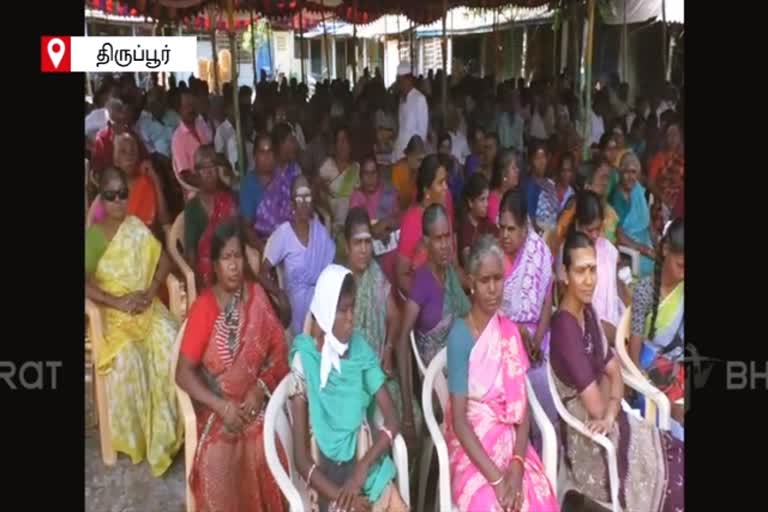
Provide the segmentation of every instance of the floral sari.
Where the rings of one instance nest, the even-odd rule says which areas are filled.
[[[357,283],[357,292],[355,306],[354,327],[359,330],[381,359],[386,341],[386,319],[389,296],[392,290],[392,286],[376,261],[372,261]],[[387,386],[399,417],[403,416],[402,394],[396,371],[395,375],[387,380]],[[413,400],[413,406],[417,429],[420,424],[420,409],[417,401]]]
[[[555,227],[557,222],[557,217],[560,210],[560,202],[557,195],[557,191],[553,181],[546,179],[541,187],[541,191],[538,198],[537,207],[535,213],[536,222],[539,228],[546,231]]]
[[[133,463],[137,464],[146,458],[154,476],[160,476],[168,469],[183,440],[183,426],[177,411],[175,392],[170,374],[173,347],[179,326],[168,309],[156,298],[145,311],[134,315],[110,308],[102,308],[105,344],[96,362],[98,371],[106,376],[109,413],[109,423],[114,449],[130,456]],[[154,277],[162,251],[161,244],[138,217],[127,216],[98,259],[92,276],[100,289],[114,296],[120,296],[148,289]]]
[[[242,403],[247,392],[257,385],[263,385],[267,391],[259,415],[240,432],[232,433],[225,426],[220,416],[201,404],[195,404],[198,425],[199,439],[190,481],[198,509],[202,512],[227,511],[257,512],[264,511],[278,512],[287,510],[284,500],[267,466],[263,440],[264,412],[271,392],[288,372],[287,351],[282,328],[263,289],[256,284],[246,283],[247,295],[242,291],[235,294],[231,302],[221,310],[211,289],[207,290],[195,303],[191,309],[181,352],[187,357],[200,362],[200,372],[212,392],[236,403]],[[285,456],[280,449],[280,457],[285,465]]]
[[[497,466],[504,471],[512,464],[516,439],[516,428],[521,422],[528,409],[525,375],[529,367],[528,358],[516,325],[505,317],[495,314],[471,349],[468,365],[468,387],[467,418],[475,434],[486,452]],[[453,500],[461,512],[498,512],[502,511],[492,487],[468,456],[463,446],[453,430],[451,422],[447,422],[446,438],[449,451]],[[529,444],[525,454],[524,475],[522,483],[523,503],[521,512],[534,512],[539,511],[556,512],[559,507],[553,488],[548,480],[541,462],[533,447]]]
[[[622,510],[644,512],[675,512],[684,510],[683,484],[684,454],[682,443],[639,418],[622,410],[618,415],[613,430],[607,435],[616,448],[620,486],[619,500]],[[607,364],[614,357],[593,310],[588,304],[584,310],[584,327],[583,331],[574,315],[560,310],[552,319],[552,344],[551,359],[553,378],[557,392],[566,408],[575,417],[583,420],[590,417],[579,394],[592,383],[599,384],[604,377]],[[607,464],[604,450],[597,448],[594,442],[561,422],[562,441],[566,465],[577,490],[599,501],[609,501]]]
[[[197,196],[188,202],[185,208],[185,244],[196,244],[196,270],[206,287],[212,286],[213,270],[213,264],[211,258],[211,246],[215,229],[225,221],[235,216],[237,212],[237,207],[231,194],[222,190],[215,195],[213,210],[209,217]]]
[[[683,358],[684,350],[684,282],[680,282],[677,287],[662,300],[658,307],[656,322],[656,332],[652,341],[648,339],[651,326],[651,312],[645,319],[645,341],[642,347],[640,358],[640,365],[648,374],[651,381],[674,402],[684,397],[685,370]]]
[[[273,178],[265,188],[255,214],[254,228],[259,237],[268,238],[278,225],[291,219],[291,189],[294,179],[301,174],[301,170],[297,164],[292,163],[283,169],[276,169]]]
[[[553,270],[553,259],[550,249],[543,240],[533,229],[529,228],[527,239],[518,251],[514,262],[505,261],[505,282],[501,310],[505,316],[528,331],[532,338],[536,332],[547,296],[551,293],[554,279]],[[529,369],[528,377],[539,401],[553,422],[557,415],[549,391],[544,364]],[[546,361],[549,350],[549,331],[542,338],[540,349]]]

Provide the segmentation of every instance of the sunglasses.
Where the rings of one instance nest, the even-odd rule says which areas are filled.
[[[124,201],[128,199],[129,195],[129,191],[127,188],[123,188],[119,190],[111,190],[103,191],[101,194],[102,199],[108,202],[114,202],[118,200]]]
[[[312,201],[312,196],[310,195],[298,195],[294,197],[295,202],[298,204],[310,204]]]

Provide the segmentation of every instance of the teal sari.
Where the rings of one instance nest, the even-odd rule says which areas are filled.
[[[289,359],[293,360],[295,354],[299,354],[306,383],[310,426],[319,449],[326,458],[336,463],[345,463],[353,460],[357,452],[358,434],[379,389],[385,384],[386,376],[380,367],[378,356],[359,332],[354,330],[346,355],[341,358],[341,372],[332,369],[324,388],[320,390],[320,365],[321,355],[313,338],[305,334],[297,336],[293,341]],[[396,475],[395,465],[389,456],[383,456],[371,466],[363,490],[370,502],[375,503]]]
[[[626,199],[620,188],[616,188],[611,196],[611,203],[619,218],[619,226],[626,235],[636,243],[652,247],[650,210],[645,197],[645,188],[637,182],[630,194],[629,200]],[[640,273],[641,277],[649,275],[654,271],[655,260],[641,254],[640,265]]]

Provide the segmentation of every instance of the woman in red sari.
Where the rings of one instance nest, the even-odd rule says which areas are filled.
[[[211,252],[216,283],[197,298],[189,313],[176,372],[178,385],[188,393],[195,403],[199,437],[190,483],[198,510],[202,512],[236,511],[241,512],[284,512],[287,507],[266,462],[263,439],[264,412],[271,393],[288,372],[287,351],[282,327],[263,288],[258,284],[244,280],[244,246],[237,222],[228,222],[218,227],[213,236]],[[280,456],[284,464],[286,460],[281,450]]]
[[[215,229],[226,220],[236,216],[238,209],[231,192],[223,186],[219,180],[218,170],[219,166],[213,145],[203,145],[198,148],[195,155],[195,172],[199,178],[200,188],[198,193],[186,204],[184,212],[185,226],[185,257],[195,270],[198,281],[202,286],[207,287],[212,284],[213,268],[211,257],[211,243]]]

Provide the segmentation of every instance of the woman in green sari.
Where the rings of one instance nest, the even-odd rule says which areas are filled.
[[[318,171],[319,177],[325,186],[332,212],[333,224],[332,238],[337,241],[337,255],[343,258],[345,246],[342,235],[344,225],[352,194],[360,186],[360,168],[358,163],[352,160],[351,136],[348,128],[342,125],[337,127],[334,132],[335,148],[334,155],[328,158]]]
[[[357,286],[354,326],[360,331],[380,358],[382,368],[387,375],[387,386],[400,418],[403,417],[403,400],[398,375],[393,372],[395,345],[398,339],[401,316],[393,291],[393,287],[377,262],[373,259],[372,242],[372,230],[369,217],[365,209],[359,207],[350,209],[345,224],[345,233],[349,266],[353,273]],[[420,410],[417,400],[413,404],[413,416],[420,422]]]
[[[453,240],[448,214],[441,204],[432,204],[423,211],[422,230],[427,253],[427,262],[414,271],[404,312],[402,326],[396,351],[403,396],[403,434],[410,449],[414,448],[417,442],[412,403],[413,392],[411,347],[409,336],[413,330],[419,355],[425,366],[429,365],[433,357],[444,347],[454,319],[466,316],[470,308],[470,303],[463,290],[456,268]]]
[[[129,455],[134,465],[146,459],[154,476],[161,476],[169,467],[183,440],[182,421],[178,414],[175,393],[170,374],[173,346],[178,330],[178,324],[157,296],[171,268],[170,261],[163,252],[162,245],[139,218],[127,214],[128,189],[125,173],[112,167],[101,174],[100,195],[106,211],[106,217],[86,229],[85,274],[86,297],[101,307],[105,342],[98,355],[97,371],[106,376],[110,436],[115,450]]]
[[[310,309],[312,316],[310,335],[302,334],[295,338],[290,354],[291,368],[290,404],[293,422],[294,454],[297,470],[312,490],[311,501],[319,506],[320,512],[345,511],[406,512],[407,508],[393,483],[396,472],[394,462],[387,454],[399,429],[392,401],[385,385],[386,377],[379,364],[378,356],[360,332],[354,328],[356,286],[352,273],[346,268],[332,263],[320,274]],[[374,404],[381,410],[385,423],[374,432],[366,422],[368,412]]]
[[[654,274],[639,281],[633,293],[632,314],[632,329],[629,349],[630,355],[637,366],[647,373],[652,383],[667,395],[672,405],[672,417],[682,425],[684,421],[684,407],[678,401],[684,398],[685,391],[684,342],[684,224],[682,219],[677,219],[668,223],[661,240],[658,253],[660,258],[656,264]]]

